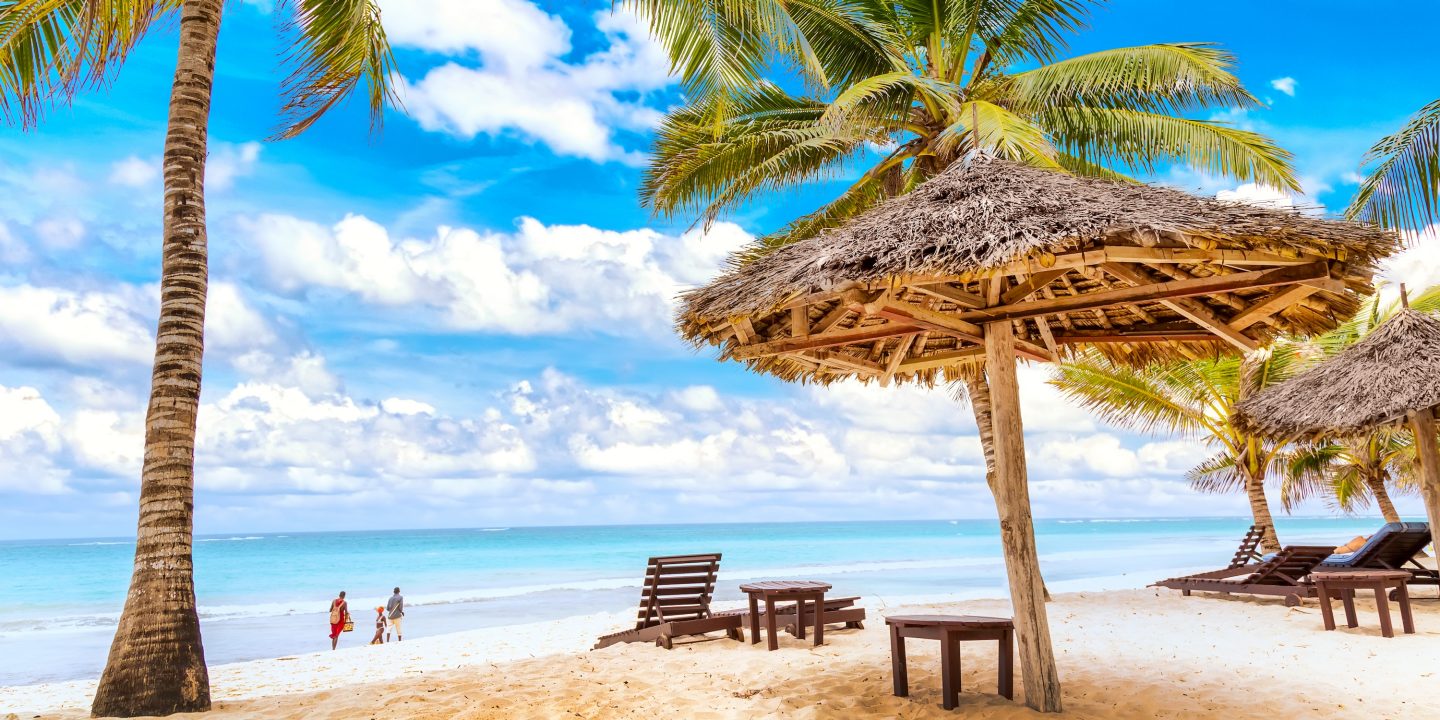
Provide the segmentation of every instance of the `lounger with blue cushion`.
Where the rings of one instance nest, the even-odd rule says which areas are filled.
[[[1416,558],[1433,539],[1428,524],[1423,522],[1396,522],[1386,524],[1370,537],[1364,545],[1350,553],[1332,555],[1322,562],[1318,569],[1327,571],[1351,569],[1356,570],[1406,570],[1412,573],[1410,584],[1435,585],[1440,586],[1440,572],[1426,567],[1417,562]]]

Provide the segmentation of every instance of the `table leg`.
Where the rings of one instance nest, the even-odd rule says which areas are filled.
[[[1393,626],[1389,609],[1389,604],[1386,590],[1382,584],[1377,586],[1374,591],[1376,596],[1377,610],[1379,617],[1379,621],[1383,637],[1390,638],[1394,638],[1394,633]]]
[[[958,637],[947,632],[943,632],[941,638],[942,664],[942,707],[946,710],[954,709],[958,705],[960,666]]]
[[[1316,587],[1319,602],[1322,615],[1323,624],[1326,631],[1334,631],[1336,627],[1331,600],[1326,584],[1317,582]]]
[[[1397,590],[1397,603],[1398,601],[1402,622],[1402,629],[1407,634],[1412,634],[1416,633],[1407,585],[1402,581]]]
[[[805,598],[802,596],[797,598],[795,607],[796,613],[795,631],[794,636],[798,639],[805,640],[806,634],[804,622]]]
[[[749,594],[749,612],[750,640],[751,644],[757,644],[760,640],[760,617],[759,612],[758,599],[755,594]]]
[[[999,694],[1008,699],[1013,700],[1013,630],[1004,630],[998,642],[998,666],[999,670],[998,689]]]
[[[769,651],[774,651],[778,649],[778,640],[776,626],[776,616],[773,597],[767,595],[765,598],[766,618],[767,640],[767,646]]]
[[[1347,622],[1347,627],[1352,628],[1358,627],[1358,619],[1355,606],[1355,589],[1345,588],[1340,590],[1343,605]]]
[[[814,611],[815,617],[813,646],[821,646],[823,643],[824,617],[824,598],[823,593],[818,595],[814,599]]]
[[[901,633],[898,625],[890,625],[893,687],[895,697],[908,697],[908,680],[904,638]]]

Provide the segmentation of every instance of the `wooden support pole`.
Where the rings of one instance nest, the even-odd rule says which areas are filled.
[[[1425,505],[1430,528],[1440,528],[1440,448],[1437,448],[1436,427],[1433,408],[1409,414],[1409,422],[1414,433],[1417,452],[1421,467],[1421,494]]]
[[[1026,705],[1043,712],[1061,712],[1061,693],[1044,600],[1044,585],[1040,570],[1030,506],[1022,420],[1020,410],[1013,327],[1007,320],[985,324],[986,370],[992,397],[992,426],[996,456],[994,489],[1017,634]]]

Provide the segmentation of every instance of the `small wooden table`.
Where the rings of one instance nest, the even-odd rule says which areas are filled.
[[[1372,590],[1375,594],[1382,636],[1393,639],[1394,632],[1389,609],[1388,590],[1394,589],[1401,616],[1403,629],[1406,634],[1415,633],[1412,611],[1406,583],[1413,577],[1409,571],[1399,570],[1361,570],[1353,571],[1313,572],[1310,576],[1315,585],[1320,602],[1325,630],[1329,631],[1337,629],[1330,600],[1332,595],[1339,595],[1346,615],[1347,626],[1353,628],[1358,627],[1354,598],[1356,590]]]
[[[805,628],[802,621],[805,617],[805,605],[807,601],[814,603],[814,614],[813,645],[818,646],[823,643],[824,615],[824,596],[833,586],[822,582],[803,580],[780,580],[742,584],[738,588],[749,596],[750,644],[759,643],[760,625],[759,604],[762,598],[766,609],[764,613],[768,640],[768,651],[778,650],[778,641],[775,606],[776,602],[796,602],[796,638],[805,639]]]
[[[998,640],[998,693],[1008,699],[1013,699],[1013,623],[1011,619],[977,616],[933,615],[899,615],[886,617],[886,623],[890,628],[894,695],[901,697],[908,696],[908,680],[904,640],[909,637],[936,640],[941,642],[942,706],[947,710],[956,708],[961,687],[961,666],[959,642],[973,640]]]

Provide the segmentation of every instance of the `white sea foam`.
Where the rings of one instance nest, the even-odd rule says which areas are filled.
[[[265,536],[246,536],[242,537],[238,536],[223,538],[201,538],[196,540],[196,542],[215,542],[238,541],[252,541],[265,539]]]
[[[133,541],[95,541],[89,542],[68,543],[67,545],[72,547],[91,546],[100,546],[123,545],[133,544]]]

